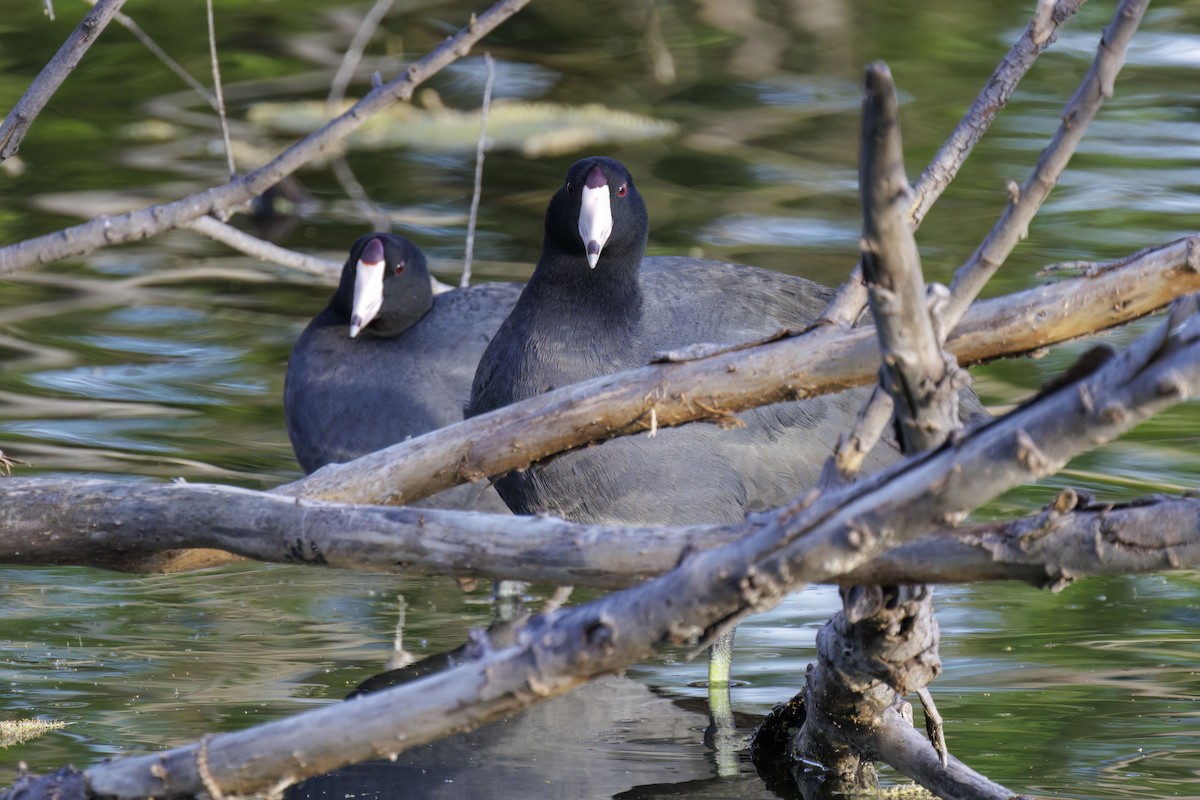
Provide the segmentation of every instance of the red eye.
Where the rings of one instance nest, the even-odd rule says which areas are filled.
[[[395,265],[394,270],[394,274],[398,275],[404,272],[406,261],[400,261]]]
[[[618,197],[622,197],[626,196],[627,192],[627,184],[621,184],[617,191]]]

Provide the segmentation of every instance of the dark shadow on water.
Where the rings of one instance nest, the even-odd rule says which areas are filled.
[[[496,798],[701,797],[774,798],[754,772],[718,779],[702,734],[708,723],[705,701],[667,697],[632,679],[609,677],[589,683],[564,696],[473,731],[403,752],[395,762],[384,760],[355,765],[297,784],[284,794],[290,800],[325,798]]]

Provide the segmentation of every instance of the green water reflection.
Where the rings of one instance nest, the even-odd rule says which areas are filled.
[[[1024,24],[1031,5],[972,2],[567,2],[537,2],[489,39],[503,96],[573,104],[595,102],[677,123],[679,136],[612,149],[635,172],[650,209],[652,253],[701,253],[837,282],[857,255],[857,86],[863,63],[885,57],[900,84],[910,174],[927,161]],[[407,605],[404,646],[419,656],[454,647],[491,615],[485,589],[463,594],[452,581],[246,565],[202,574],[136,578],[80,569],[0,569],[0,717],[43,715],[68,720],[70,728],[0,752],[0,785],[22,759],[34,769],[189,742],[211,731],[234,730],[336,699],[381,667],[392,651],[399,596]],[[33,473],[224,482],[268,488],[298,475],[281,420],[282,379],[290,344],[330,291],[317,280],[235,255],[190,233],[179,232],[0,280],[0,449],[34,464]],[[1013,584],[939,589],[945,673],[935,686],[954,754],[1014,789],[1043,795],[1112,798],[1200,794],[1198,602],[1194,574],[1089,581],[1056,596]],[[1193,230],[1197,205],[1200,12],[1193,3],[1153,8],[1116,90],[1066,176],[990,293],[1035,284],[1035,270],[1053,261],[1114,258]],[[103,36],[34,127],[21,149],[24,172],[0,176],[0,242],[47,232],[102,210],[174,198],[224,180],[211,118],[125,31],[114,27]],[[1004,182],[1023,178],[1087,64],[1111,6],[1094,0],[1044,58],[919,233],[927,272],[943,281],[974,248],[1006,201]],[[217,1],[222,57],[235,122],[255,101],[321,97],[364,7],[312,2],[269,4]],[[1007,494],[980,514],[1020,514],[1071,485],[1114,500],[1198,483],[1197,408],[1189,404],[1147,423],[1125,440],[1076,460],[1070,473]],[[348,155],[368,194],[395,214],[448,277],[458,269],[473,171],[471,156],[406,149]],[[537,256],[545,200],[577,152],[540,160],[501,150],[488,155],[477,251],[481,279],[522,279]],[[820,625],[837,605],[832,589],[807,591],[739,628],[737,710],[759,714],[794,692]],[[58,22],[45,21],[36,2],[0,0],[0,107],[9,108],[69,30],[80,10],[60,5]],[[386,77],[462,22],[475,5],[400,2],[367,54]],[[281,243],[335,259],[366,226],[327,170],[301,172],[314,206]],[[653,763],[634,783],[672,783],[713,773],[702,750],[626,720],[610,735],[626,765]],[[125,9],[194,75],[208,76],[202,5],[130,3]],[[1081,342],[1038,359],[1003,362],[975,370],[980,395],[998,409],[1019,401],[1081,352]],[[684,700],[700,698],[703,666],[669,651],[629,673]],[[447,106],[469,110],[479,103],[483,63],[471,56],[431,83]],[[174,124],[165,142],[130,141],[127,126],[150,117]],[[283,143],[238,122],[234,135],[271,153]],[[553,735],[527,753],[529,770],[554,758]],[[1141,323],[1107,338],[1119,346],[1147,326]]]

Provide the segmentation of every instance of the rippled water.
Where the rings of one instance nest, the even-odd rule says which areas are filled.
[[[654,253],[694,252],[838,281],[855,258],[858,83],[863,63],[886,57],[900,85],[910,174],[918,173],[1024,24],[1028,8],[979,2],[582,3],[542,1],[515,18],[486,44],[499,60],[498,95],[571,104],[596,103],[677,123],[676,137],[611,148],[633,170],[650,208]],[[189,575],[134,577],[83,569],[0,569],[0,717],[44,716],[67,720],[69,728],[0,752],[0,786],[20,760],[37,770],[189,742],[208,732],[237,729],[336,700],[383,665],[393,648],[400,596],[407,607],[403,646],[420,656],[452,648],[492,614],[485,589],[463,594],[453,582],[273,566],[243,565]],[[290,344],[330,291],[319,280],[237,256],[191,233],[178,232],[0,281],[0,449],[33,464],[22,473],[227,482],[261,489],[298,476],[282,423],[280,394]],[[1194,573],[1088,581],[1055,596],[1015,583],[938,589],[945,674],[934,686],[953,753],[1012,789],[1048,796],[1120,798],[1199,795],[1200,606]],[[703,665],[669,651],[579,701],[439,749],[423,749],[382,778],[363,777],[362,795],[433,773],[421,796],[607,796],[637,787],[679,783],[681,793],[768,794],[752,773],[714,786],[712,759],[700,742]],[[993,292],[1030,285],[1036,269],[1054,261],[1116,257],[1194,230],[1200,172],[1196,171],[1200,12],[1180,3],[1153,8],[1108,106]],[[114,26],[89,54],[22,145],[23,174],[0,176],[0,241],[15,241],[102,211],[174,198],[223,180],[210,121],[199,104],[124,31]],[[1110,5],[1093,0],[1031,76],[919,234],[927,271],[943,281],[974,248],[1005,202],[1004,180],[1023,178],[1087,65]],[[321,97],[362,9],[297,4],[216,4],[234,119],[255,101]],[[984,514],[1019,514],[1073,485],[1116,500],[1195,485],[1200,469],[1195,406],[1167,412],[1122,441],[1076,460],[1068,473],[997,499]],[[359,179],[452,278],[461,254],[473,169],[471,155],[408,149],[350,154]],[[577,151],[538,160],[502,150],[488,156],[475,273],[482,278],[522,279],[537,256],[544,203]],[[807,591],[738,628],[736,711],[756,715],[795,693],[819,626],[838,605],[833,590]],[[58,23],[43,20],[37,3],[0,0],[0,105],[7,109],[66,34],[78,10],[60,5]],[[387,77],[478,8],[459,3],[400,3],[368,53]],[[312,207],[281,243],[336,259],[365,226],[328,171],[305,170]],[[194,74],[208,76],[201,5],[163,4],[127,10]],[[1069,364],[1083,343],[1057,349],[1044,359],[1001,362],[974,371],[984,400],[1002,409]],[[445,105],[468,110],[478,105],[483,62],[472,56],[432,83]],[[164,141],[133,140],[127,126],[150,117],[173,124]],[[279,142],[239,124],[234,136],[271,152]],[[1150,322],[1109,337],[1123,344]]]

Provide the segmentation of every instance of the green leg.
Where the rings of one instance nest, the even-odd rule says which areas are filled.
[[[718,774],[724,776],[737,774],[739,770],[738,752],[745,748],[745,738],[737,730],[732,710],[730,695],[730,675],[733,650],[734,629],[720,636],[709,648],[708,693],[710,715],[710,723],[706,733],[706,742],[713,748]]]

